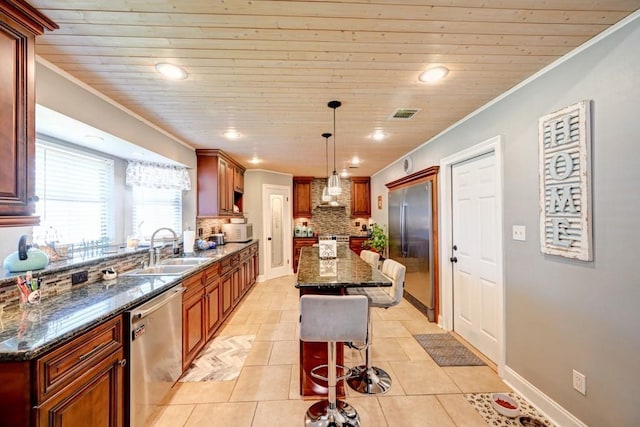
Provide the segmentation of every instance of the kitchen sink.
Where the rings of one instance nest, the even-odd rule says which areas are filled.
[[[192,269],[193,268],[193,264],[191,265],[161,265],[152,267],[148,267],[136,270],[129,272],[124,275],[131,276],[136,276],[159,275],[180,275]]]
[[[176,266],[189,265],[189,266],[198,265],[207,262],[211,259],[207,258],[195,257],[183,257],[181,258],[171,258],[161,261],[161,265],[178,265]]]

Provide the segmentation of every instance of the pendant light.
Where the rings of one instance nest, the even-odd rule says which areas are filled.
[[[333,109],[333,123],[334,131],[333,135],[334,139],[334,166],[332,175],[328,178],[328,193],[333,196],[341,194],[342,191],[339,176],[336,171],[336,118],[335,120],[336,109],[341,106],[341,101],[331,101],[328,103],[328,107]]]
[[[322,135],[325,139],[325,156],[326,166],[325,170],[327,175],[327,181],[329,177],[328,156],[328,138],[332,136],[332,134],[330,133],[323,133]],[[328,190],[327,183],[325,183],[322,194],[321,198],[322,202],[330,202],[331,200],[331,195],[329,195]]]

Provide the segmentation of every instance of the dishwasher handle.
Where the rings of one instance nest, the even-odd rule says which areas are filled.
[[[136,310],[131,313],[131,319],[140,319],[147,316],[153,312],[159,309],[169,303],[173,299],[179,296],[186,291],[185,287],[180,286],[172,289],[167,292],[160,297],[155,298],[153,301],[155,302],[152,306],[143,308]]]

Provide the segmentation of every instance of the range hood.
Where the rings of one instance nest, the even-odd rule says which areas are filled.
[[[331,200],[333,201],[326,202],[322,202],[315,207],[319,208],[345,208],[346,206],[338,202],[339,201]]]

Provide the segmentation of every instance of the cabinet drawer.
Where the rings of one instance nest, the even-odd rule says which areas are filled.
[[[116,350],[123,346],[123,323],[121,315],[96,327],[39,359],[37,363],[38,395],[38,404],[69,383]]]

